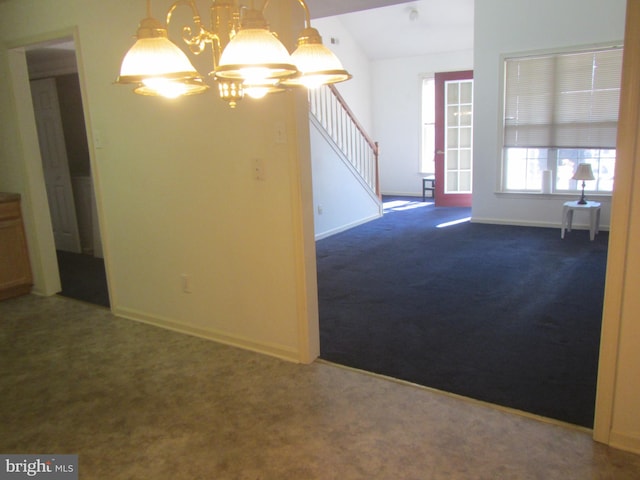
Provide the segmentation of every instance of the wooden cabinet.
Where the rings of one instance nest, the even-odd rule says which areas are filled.
[[[22,219],[19,194],[5,193],[0,193],[0,300],[25,294],[30,293],[32,284],[32,277],[25,234]]]

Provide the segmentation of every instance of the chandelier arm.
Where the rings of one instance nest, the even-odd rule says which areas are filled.
[[[264,16],[264,14],[270,2],[270,0],[265,0],[265,1],[261,10]]]
[[[194,0],[176,0],[169,8],[167,12],[166,19],[167,27],[170,24],[171,18],[175,10],[180,6],[186,6],[191,8],[194,17],[194,21],[196,24],[200,24],[200,14],[196,4]]]
[[[305,1],[306,0],[297,0],[297,1],[302,8],[303,8],[305,15],[306,28],[310,28],[311,25],[310,14],[308,7]]]
[[[222,52],[229,42],[236,34],[240,27],[240,15],[241,9],[246,7],[240,6],[237,0],[218,1],[214,0],[210,8],[210,12],[211,30],[207,31],[212,47],[213,69],[215,70],[218,66]]]
[[[214,43],[214,39],[215,35],[210,32],[203,26],[198,8],[194,0],[176,0],[170,7],[167,13],[166,18],[167,29],[168,29],[174,12],[178,7],[183,6],[189,7],[192,12],[196,32],[195,34],[190,26],[184,26],[182,30],[182,39],[193,54],[198,55],[204,51],[207,42]]]

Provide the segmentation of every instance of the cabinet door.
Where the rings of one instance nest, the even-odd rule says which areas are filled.
[[[30,292],[32,280],[25,237],[22,223],[20,218],[14,219],[0,220],[0,300],[9,297]]]

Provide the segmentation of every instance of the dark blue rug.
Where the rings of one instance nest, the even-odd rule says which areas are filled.
[[[438,228],[441,224],[469,217],[471,209],[434,207],[420,202],[397,199],[397,208],[390,209],[383,218],[317,242],[318,283],[321,339],[321,359],[413,382],[425,386],[583,426],[593,425],[600,330],[603,302],[608,232],[600,232],[592,243],[586,230],[573,230],[560,240],[560,229],[474,224],[466,222]]]

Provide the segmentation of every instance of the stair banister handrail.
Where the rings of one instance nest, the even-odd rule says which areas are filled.
[[[381,198],[378,161],[379,151],[379,145],[367,133],[334,85],[330,84],[323,87],[318,91],[309,90],[309,99],[311,112],[340,149],[354,168],[377,197]],[[350,132],[357,132],[359,139],[354,138]],[[370,158],[363,149],[369,150]],[[327,91],[328,95],[324,95],[321,91]],[[343,114],[338,114],[338,110],[342,110]],[[330,104],[326,101],[332,98]]]
[[[329,83],[328,87],[331,90],[342,107],[346,112],[356,127],[360,132],[374,152],[377,160],[378,152],[378,142],[373,141],[362,126],[340,93],[335,85]]]

